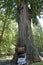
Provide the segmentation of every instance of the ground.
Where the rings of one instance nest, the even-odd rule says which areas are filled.
[[[36,62],[38,63],[34,63],[31,65],[43,65],[43,62]]]
[[[10,62],[10,60],[14,57],[12,56],[2,56],[4,57],[0,57],[0,65],[11,65]],[[42,61],[42,62],[33,63],[32,65],[43,65],[43,57],[40,57]]]

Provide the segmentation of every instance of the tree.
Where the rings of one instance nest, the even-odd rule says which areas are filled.
[[[31,30],[31,18],[30,15],[27,15],[30,14],[30,12],[28,12],[28,9],[24,0],[23,1],[21,1],[21,4],[20,7],[18,7],[19,11],[18,13],[19,13],[19,17],[20,18],[18,23],[18,29],[19,29],[19,42],[18,42],[19,44],[17,44],[17,46],[26,46],[27,59],[29,61],[29,60],[31,61],[34,62],[34,61],[40,61],[39,54],[38,54],[38,51],[36,49],[35,45],[34,46],[33,37],[32,37],[32,30]],[[34,17],[34,15],[36,15],[35,11],[34,13],[32,13]],[[17,55],[15,55],[15,57],[14,58],[17,59]],[[14,53],[17,54],[17,53]],[[33,4],[32,4],[33,5]],[[15,61],[15,60],[14,61]],[[17,61],[16,61],[17,62]],[[14,63],[15,63],[15,62]]]

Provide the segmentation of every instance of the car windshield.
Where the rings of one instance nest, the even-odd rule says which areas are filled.
[[[26,56],[23,55],[19,55],[19,58],[24,58]]]

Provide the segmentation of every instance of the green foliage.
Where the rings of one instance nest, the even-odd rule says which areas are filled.
[[[32,16],[37,15],[40,13],[40,0],[26,0],[30,3]]]
[[[30,10],[31,10],[30,14],[31,12],[31,17],[33,21],[33,22],[36,26],[38,24],[38,20],[36,16],[39,16],[40,14],[41,6],[40,8],[41,1],[39,0],[26,0],[26,3],[29,3],[26,5],[30,5]]]
[[[38,20],[36,16],[35,16],[31,19],[33,20],[33,24],[37,25],[38,24]]]
[[[13,54],[15,49],[15,46],[17,42],[17,36],[18,38],[17,34],[18,36],[17,32],[18,34],[17,23],[16,24],[15,20],[11,20],[10,22],[10,20],[6,22],[5,30],[4,31],[3,35],[3,39],[0,46],[0,51],[1,49],[0,54]],[[2,26],[2,23],[1,24]],[[12,47],[13,47],[13,48],[12,49]]]
[[[18,35],[17,32],[19,31],[17,30],[17,24],[15,19],[15,14],[17,13],[15,12],[16,10],[14,10],[15,8],[14,6],[16,5],[14,4],[14,0],[2,0],[2,1],[0,1],[0,37],[2,33],[1,32],[3,31],[3,26],[5,21],[5,28],[4,28],[3,36],[2,35],[3,38],[0,44],[0,54],[13,54],[14,53],[15,46],[17,42],[17,36]],[[11,47],[11,46],[13,46]],[[12,48],[12,47],[14,47]]]
[[[43,51],[43,31],[40,25],[36,25],[38,26],[34,26],[33,32],[34,40],[35,44],[36,42],[36,47],[38,48],[39,52]]]

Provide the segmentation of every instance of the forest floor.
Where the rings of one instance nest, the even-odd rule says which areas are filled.
[[[10,56],[4,56],[0,57],[0,65],[11,65],[10,62],[12,60],[13,56],[12,55]]]
[[[10,62],[12,60],[13,56],[2,56],[4,57],[0,57],[0,65],[11,65]],[[40,57],[42,61],[41,63],[34,63],[36,64],[33,63],[32,65],[43,65],[43,57]]]

